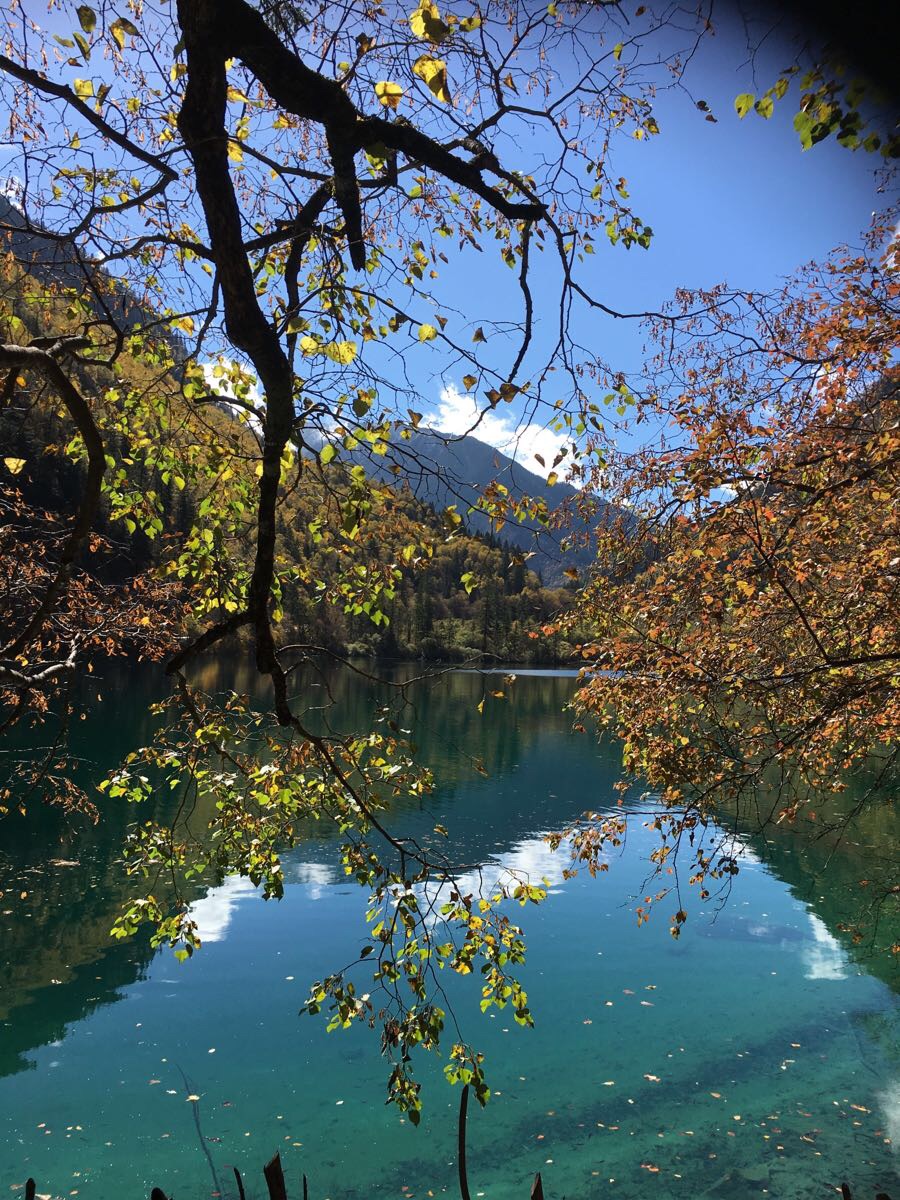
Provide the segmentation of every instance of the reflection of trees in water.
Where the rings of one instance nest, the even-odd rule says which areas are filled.
[[[0,1075],[24,1069],[23,1052],[63,1038],[66,1025],[81,1019],[139,977],[154,954],[142,937],[117,945],[108,936],[114,920],[135,888],[122,869],[121,857],[126,831],[133,821],[171,819],[178,801],[162,790],[140,808],[102,797],[98,823],[32,804],[25,818],[14,812],[2,822],[0,864],[0,938],[3,948],[3,983],[0,1021],[5,1022]],[[296,676],[293,683],[314,718],[342,733],[371,727],[377,708],[390,703],[403,727],[414,731],[421,758],[433,767],[443,786],[427,807],[459,803],[465,836],[454,852],[470,863],[488,846],[497,854],[530,829],[547,827],[564,812],[548,812],[532,787],[521,788],[515,812],[484,802],[492,781],[481,779],[471,760],[482,759],[499,778],[545,737],[563,738],[568,719],[551,720],[571,695],[572,679],[536,676],[508,689],[509,701],[487,699],[483,716],[476,709],[485,691],[503,688],[502,677],[453,672],[411,684],[406,694],[372,683],[348,671],[329,667]],[[81,779],[89,791],[134,748],[153,737],[146,707],[166,693],[158,669],[111,664],[85,684],[100,700],[80,727],[76,753],[82,757]],[[246,655],[229,660],[207,661],[197,671],[193,681],[211,693],[231,688],[262,696],[257,675]],[[340,835],[319,822],[309,830],[312,843],[302,851],[312,861],[332,861],[335,852],[327,843]],[[431,832],[435,813],[407,809],[395,812],[395,819]],[[397,684],[421,675],[421,669],[408,665],[388,670]],[[207,823],[201,802],[192,819],[192,832],[201,833]],[[458,786],[474,779],[483,784],[472,797]]]
[[[865,784],[860,783],[835,796],[824,797],[817,809],[815,822],[800,818],[771,827],[763,834],[747,831],[747,842],[775,876],[787,884],[795,898],[809,906],[855,962],[895,990],[900,992],[900,956],[891,953],[891,947],[900,942],[900,895],[885,895],[886,881],[895,880],[897,856],[900,852],[900,807],[894,794],[886,792],[859,805]],[[856,927],[862,935],[860,942],[853,939]]]
[[[526,836],[561,826],[585,810],[609,805],[617,772],[617,751],[571,732],[571,719],[563,711],[575,685],[572,677],[524,676],[507,686],[501,674],[452,671],[421,679],[422,669],[410,664],[386,669],[392,684],[408,683],[406,690],[379,685],[346,670],[325,667],[293,677],[293,687],[308,708],[308,717],[341,733],[368,728],[386,703],[401,727],[410,731],[422,761],[434,770],[439,788],[420,805],[401,804],[390,815],[393,826],[404,833],[427,840],[437,819],[450,826],[450,845],[435,839],[461,866],[472,867],[514,852]],[[164,820],[175,811],[172,795],[160,793],[139,808],[106,799],[98,824],[33,807],[26,820],[15,814],[2,822],[3,849],[0,853],[0,936],[4,950],[2,1075],[22,1068],[22,1052],[63,1037],[65,1025],[83,1018],[141,975],[153,955],[142,938],[114,946],[108,932],[133,887],[120,865],[127,825],[138,819]],[[867,806],[835,850],[833,837],[810,840],[808,826],[781,825],[767,838],[747,833],[750,846],[867,971],[898,987],[896,964],[864,942],[856,947],[839,926],[863,917],[870,898],[858,880],[874,876],[877,857],[887,861],[900,843],[900,820],[895,803]],[[166,687],[155,671],[116,666],[90,682],[104,698],[80,729],[85,778],[94,785],[134,747],[153,735],[145,711]],[[248,657],[203,663],[193,681],[212,693],[231,687],[262,693]],[[295,854],[310,864],[332,862],[337,831],[311,822],[308,843]],[[891,917],[885,912],[875,940],[881,949],[899,936],[896,906]],[[191,823],[196,834],[206,826],[201,803]],[[830,802],[851,807],[854,797],[849,793]],[[490,775],[482,778],[473,762],[482,761]],[[495,699],[489,693],[503,689],[507,698]]]

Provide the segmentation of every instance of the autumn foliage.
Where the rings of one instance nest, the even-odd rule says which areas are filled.
[[[718,292],[679,295],[677,310],[653,326],[661,348],[635,401],[643,448],[610,456],[604,475],[616,498],[635,514],[634,522],[607,534],[596,577],[583,596],[583,613],[594,621],[595,640],[582,650],[589,669],[577,703],[622,740],[624,767],[659,793],[677,817],[662,822],[664,863],[672,846],[716,810],[757,827],[773,819],[815,818],[822,793],[846,788],[854,772],[865,776],[861,802],[873,795],[896,761],[896,731],[900,725],[900,511],[900,394],[898,390],[898,245],[879,227],[860,251],[845,250],[822,267],[808,266],[776,297]],[[697,849],[697,881],[706,883],[718,860]]]

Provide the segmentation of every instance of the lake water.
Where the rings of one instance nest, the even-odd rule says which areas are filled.
[[[783,831],[768,844],[751,836],[723,910],[688,897],[689,921],[678,943],[667,933],[669,906],[638,930],[633,909],[644,893],[653,836],[637,819],[607,875],[564,880],[565,856],[551,853],[542,836],[585,810],[614,805],[615,752],[570,729],[571,674],[519,674],[508,701],[477,706],[486,684],[478,673],[455,672],[411,685],[404,719],[441,782],[422,807],[395,816],[406,834],[448,825],[456,859],[488,883],[507,868],[552,881],[546,904],[515,911],[527,934],[529,958],[524,975],[537,1028],[521,1030],[505,1012],[480,1015],[478,980],[455,980],[450,996],[465,1037],[484,1050],[493,1097],[485,1112],[469,1105],[469,1176],[473,1198],[526,1200],[534,1171],[542,1171],[546,1197],[827,1197],[847,1177],[859,1198],[900,1190],[900,978],[887,957],[853,945],[837,925],[852,916],[867,862],[898,852],[897,806],[885,806],[830,855],[831,847]],[[108,802],[97,827],[35,811],[0,825],[0,1196],[35,1176],[39,1193],[107,1200],[146,1195],[153,1183],[182,1200],[235,1193],[231,1165],[243,1170],[249,1197],[264,1195],[261,1166],[279,1148],[293,1198],[305,1170],[313,1200],[456,1195],[456,1090],[445,1085],[438,1063],[421,1062],[425,1109],[418,1129],[383,1103],[387,1067],[367,1029],[326,1034],[324,1020],[297,1015],[310,981],[355,958],[362,940],[366,895],[339,872],[335,840],[313,840],[287,855],[285,899],[266,904],[239,878],[199,893],[195,905],[204,948],[185,965],[139,940],[113,945],[107,931],[130,887],[119,862],[125,826],[139,815]],[[80,731],[85,777],[99,779],[150,732],[145,706],[162,685],[153,672],[118,669],[97,681],[105,699]],[[381,696],[377,687],[337,672],[327,680],[338,701],[331,719],[363,728]],[[308,703],[318,702],[322,681],[309,676],[301,686]],[[490,770],[486,779],[472,767],[475,756]],[[878,939],[888,944],[898,931],[881,928]]]

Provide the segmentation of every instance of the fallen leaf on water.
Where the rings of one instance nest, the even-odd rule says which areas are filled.
[[[640,1002],[641,1006],[649,1007],[653,1007],[654,1006],[653,1002],[645,1001],[647,1000],[643,1000],[641,1001]]]
[[[200,1095],[192,1093],[187,1096],[187,1102],[198,1102],[200,1099]]]
[[[613,1086],[615,1085],[615,1081],[611,1080],[608,1080],[603,1082],[603,1086]]]
[[[657,1075],[645,1073],[644,1078],[652,1082],[659,1082],[662,1080]]]
[[[714,1098],[719,1099],[721,1098],[721,1093],[713,1091],[713,1092],[708,1093]]]
[[[861,1112],[865,1113],[869,1113],[870,1111],[869,1109],[863,1106],[856,1104],[851,1104],[850,1107],[855,1110]]]

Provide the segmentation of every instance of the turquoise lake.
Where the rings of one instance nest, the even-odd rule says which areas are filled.
[[[544,905],[512,908],[528,939],[525,980],[537,1027],[522,1030],[505,1011],[482,1016],[478,978],[449,980],[448,991],[465,1038],[484,1050],[493,1099],[485,1110],[469,1107],[469,1178],[473,1198],[526,1200],[535,1171],[542,1172],[546,1200],[585,1197],[829,1197],[845,1178],[867,1200],[879,1189],[900,1196],[900,979],[896,962],[866,943],[855,947],[838,925],[852,917],[867,863],[900,854],[900,815],[890,798],[837,847],[788,830],[744,837],[740,869],[726,900],[704,904],[685,886],[688,921],[679,942],[668,935],[669,901],[640,929],[633,910],[647,892],[654,835],[637,816],[606,874],[563,879],[568,856],[551,852],[543,836],[584,812],[615,806],[616,751],[572,730],[573,673],[519,673],[506,701],[476,706],[493,682],[476,672],[457,671],[409,684],[403,718],[439,783],[420,808],[406,807],[392,816],[396,827],[413,836],[446,824],[454,856],[474,892],[509,870],[551,882]],[[35,810],[0,821],[0,1195],[14,1196],[30,1175],[43,1195],[108,1200],[147,1195],[154,1184],[179,1200],[236,1195],[232,1165],[243,1171],[248,1199],[265,1195],[261,1165],[280,1149],[292,1198],[305,1171],[312,1200],[456,1195],[456,1120],[459,1092],[443,1082],[440,1062],[420,1061],[425,1113],[417,1129],[383,1101],[388,1070],[375,1035],[363,1027],[327,1035],[322,1019],[297,1015],[311,982],[355,958],[363,941],[366,894],[340,873],[336,837],[313,839],[286,855],[284,900],[264,902],[244,879],[199,889],[194,906],[204,948],[184,965],[140,938],[113,945],[108,929],[134,884],[125,877],[120,856],[128,822],[151,815],[106,802],[97,826]],[[146,706],[164,687],[154,671],[111,667],[97,674],[103,700],[79,730],[85,780],[97,781],[151,733]],[[347,672],[303,676],[299,705],[315,706],[334,693],[329,718],[338,728],[366,728],[385,692]],[[899,931],[880,928],[878,942],[889,944]],[[411,679],[419,670],[403,666],[393,676]]]

